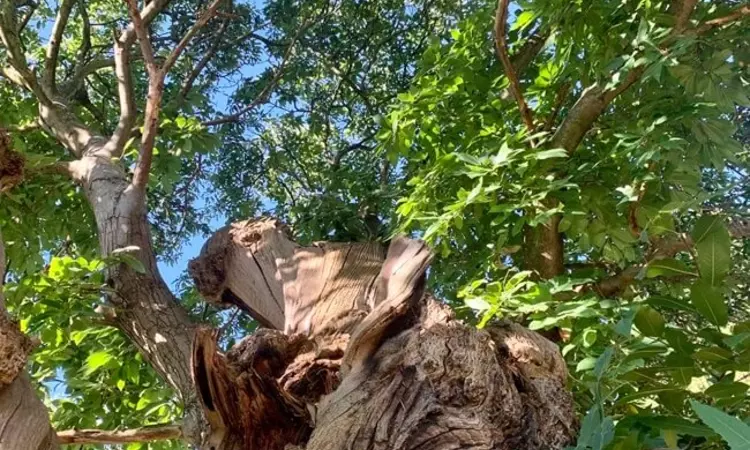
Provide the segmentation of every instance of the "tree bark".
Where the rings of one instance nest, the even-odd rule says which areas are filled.
[[[566,387],[567,368],[556,346],[537,334],[513,323],[499,323],[481,331],[457,322],[449,309],[424,292],[424,277],[432,255],[422,242],[398,237],[385,249],[380,243],[319,243],[305,248],[291,242],[278,221],[264,220],[237,223],[208,240],[199,258],[191,262],[190,271],[199,289],[212,299],[226,299],[243,304],[247,311],[268,311],[280,302],[284,305],[283,322],[274,319],[276,329],[261,329],[222,355],[216,348],[217,332],[200,330],[194,346],[193,372],[200,399],[212,428],[207,448],[220,450],[305,448],[309,450],[366,449],[560,449],[571,442],[577,429],[572,399]],[[263,285],[252,280],[268,280]]]
[[[182,437],[181,427],[176,425],[157,425],[127,430],[115,431],[93,429],[73,430],[69,430],[57,433],[57,437],[61,444],[65,445],[76,444],[116,444],[144,442],[150,442],[160,440],[167,440],[178,439]]]
[[[123,169],[106,158],[99,155],[103,148],[96,145],[90,145],[81,159],[72,164],[73,177],[83,186],[85,194],[94,211],[102,256],[107,257],[125,250],[141,262],[145,269],[143,273],[123,263],[109,269],[108,280],[115,293],[108,298],[115,313],[114,322],[130,339],[162,378],[175,390],[184,407],[183,434],[191,442],[200,442],[203,425],[203,421],[192,380],[190,366],[193,338],[197,328],[180,305],[160,275],[151,241],[150,230],[142,195],[128,181]]]

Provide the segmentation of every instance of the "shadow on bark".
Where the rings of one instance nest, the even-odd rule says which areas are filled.
[[[572,398],[566,387],[567,368],[555,344],[515,323],[500,323],[481,331],[456,321],[450,310],[424,291],[424,277],[432,255],[423,242],[400,237],[393,240],[386,250],[380,243],[318,243],[306,248],[293,243],[282,223],[270,218],[236,223],[218,232],[206,243],[200,257],[190,263],[190,272],[204,297],[219,304],[237,304],[267,327],[247,337],[224,355],[217,350],[217,333],[207,329],[199,331],[193,351],[193,376],[212,431],[203,448],[216,450],[457,449],[560,449],[572,442],[577,430]]]

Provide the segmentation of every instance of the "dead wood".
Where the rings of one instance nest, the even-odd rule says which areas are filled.
[[[203,329],[196,340],[193,364],[194,379],[213,433],[210,446],[216,450],[305,448],[309,450],[364,449],[559,449],[570,443],[578,430],[571,397],[566,385],[567,368],[555,344],[512,322],[499,324],[482,331],[456,321],[450,310],[424,291],[424,279],[432,255],[423,242],[401,237],[392,240],[386,255],[380,243],[319,243],[305,248],[294,243],[279,221],[264,219],[231,225],[210,239],[199,258],[191,263],[191,271],[202,294],[215,301],[241,303],[248,312],[273,329],[262,329],[240,342],[224,354],[218,351],[215,332]]]

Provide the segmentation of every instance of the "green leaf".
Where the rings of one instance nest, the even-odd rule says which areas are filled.
[[[728,350],[719,347],[710,347],[701,349],[697,351],[693,354],[693,357],[698,360],[712,362],[725,363],[729,363],[733,362],[733,354]]]
[[[658,416],[646,414],[638,414],[629,419],[625,419],[625,421],[629,420],[646,425],[657,430],[674,430],[677,434],[698,437],[708,437],[714,434],[711,429],[699,423],[693,422],[682,417],[676,416]]]
[[[697,262],[701,277],[708,280],[713,286],[717,286],[729,271],[731,263],[730,254],[731,243],[729,234],[722,219],[717,216],[703,218],[705,223],[701,224],[700,229],[696,224],[696,233],[697,238],[695,246],[697,254]]]
[[[713,385],[706,389],[705,394],[717,399],[741,395],[748,391],[749,385],[741,382],[733,381],[723,381]]]
[[[596,342],[597,338],[597,330],[593,328],[589,328],[584,331],[582,339],[585,348],[586,347],[590,347]]]
[[[656,260],[649,263],[646,272],[646,278],[683,276],[696,276],[697,274],[689,269],[685,263],[675,259],[659,259],[661,260]]]
[[[594,368],[596,364],[597,359],[592,357],[587,357],[578,362],[577,366],[576,367],[576,372],[588,371]]]
[[[608,367],[614,355],[614,348],[610,346],[606,348],[604,352],[598,357],[595,364],[593,373],[598,379],[602,379],[601,378]]]
[[[674,298],[659,296],[655,296],[649,298],[646,303],[652,306],[657,307],[678,310],[686,311],[694,313],[696,312],[695,308],[690,304],[688,300],[674,299]]]
[[[709,280],[701,278],[693,283],[690,293],[691,302],[697,311],[714,325],[721,326],[726,325],[728,318],[727,306],[721,293],[717,288],[713,286]]]
[[[106,364],[113,359],[113,356],[109,353],[105,351],[99,351],[89,355],[86,362],[86,375],[90,374],[94,372],[98,369]]]
[[[555,158],[567,158],[568,156],[567,152],[563,149],[551,149],[549,150],[537,151],[530,154],[525,159],[534,160],[543,160]]]
[[[646,336],[657,337],[662,335],[665,325],[665,320],[659,312],[647,305],[643,305],[638,308],[634,319],[634,323],[638,330]]]
[[[614,328],[615,332],[621,336],[625,337],[629,337],[632,331],[632,327],[636,311],[632,309],[630,309],[625,312],[621,318],[616,324]]]
[[[704,216],[698,219],[691,233],[692,238],[695,243],[700,243],[710,235],[718,230],[718,229],[723,228],[723,217],[717,215],[713,216]]]
[[[490,309],[490,304],[485,300],[479,297],[473,297],[465,299],[465,304],[470,308],[477,311],[484,311]]]
[[[146,267],[139,259],[132,255],[128,253],[122,253],[117,255],[117,259],[126,264],[132,269],[139,273],[146,273]]]
[[[691,399],[691,405],[693,409],[702,421],[724,438],[725,441],[729,443],[731,450],[750,450],[750,427],[737,418],[729,415],[717,409]]]

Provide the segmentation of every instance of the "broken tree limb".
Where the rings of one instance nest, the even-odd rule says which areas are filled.
[[[192,373],[212,431],[209,443],[217,450],[263,449],[350,450],[442,449],[463,448],[518,450],[560,449],[571,442],[577,429],[572,399],[565,385],[568,371],[556,345],[516,324],[500,323],[481,331],[456,321],[449,309],[424,292],[424,277],[432,254],[423,242],[399,236],[390,243],[386,256],[380,243],[318,243],[307,248],[293,244],[278,221],[263,219],[238,223],[212,237],[190,269],[201,292],[224,300],[234,264],[263,273],[276,288],[262,290],[246,282],[248,297],[238,295],[239,288],[233,287],[233,298],[256,311],[264,304],[277,302],[257,295],[282,290],[285,329],[260,329],[224,354],[218,351],[215,331],[201,330],[195,339]],[[249,265],[263,253],[265,263]],[[210,271],[217,261],[221,262],[219,271]],[[245,272],[244,281],[254,277]]]
[[[294,398],[279,386],[274,368],[284,363],[285,339],[266,339],[266,333],[260,333],[249,338],[256,343],[244,371],[237,370],[238,366],[232,367],[233,362],[219,352],[216,344],[218,333],[208,329],[200,329],[196,337],[193,358],[193,376],[211,431],[206,448],[214,448],[218,450],[239,450],[250,449],[283,450],[287,444],[294,445],[305,441],[309,435],[309,418],[304,403]]]
[[[271,219],[262,219],[235,223],[216,232],[203,246],[200,256],[189,263],[188,270],[202,296],[212,303],[225,306],[232,304],[244,310],[264,326],[277,329],[284,329],[284,288],[282,277],[283,271],[294,271],[287,266],[291,263],[297,245],[289,239],[288,232],[281,222]]]
[[[98,444],[113,445],[127,443],[150,442],[154,441],[180,439],[182,436],[181,425],[157,425],[125,430],[74,429],[56,432],[58,440],[62,445],[79,444]]]

